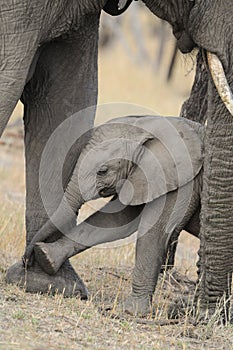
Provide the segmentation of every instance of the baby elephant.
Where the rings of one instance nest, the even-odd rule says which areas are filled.
[[[170,241],[176,242],[180,231],[184,229],[198,237],[199,232],[200,196],[202,184],[203,149],[204,127],[199,124],[182,118],[151,116],[130,116],[115,119],[95,128],[89,141],[83,150],[78,160],[60,206],[48,221],[35,236],[25,253],[24,260],[29,261],[33,252],[37,261],[47,273],[54,274],[66,259],[94,245],[127,237],[137,230],[136,259],[133,273],[132,292],[125,304],[125,308],[128,313],[144,315],[149,312],[153,294],[161,267],[165,263]],[[105,197],[113,196],[112,200],[99,212],[95,213],[79,225],[74,222],[79,209],[83,203],[100,196]],[[44,243],[57,229],[64,234],[60,239],[52,243]]]

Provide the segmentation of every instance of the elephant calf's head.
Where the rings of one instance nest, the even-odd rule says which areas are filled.
[[[84,200],[88,201],[98,196],[105,197],[118,194],[120,201],[125,205],[140,205],[151,201],[166,193],[177,189],[193,179],[197,174],[202,166],[202,144],[197,131],[192,128],[183,118],[165,118],[153,116],[131,116],[133,117],[118,118],[100,126],[95,129],[90,140],[82,152],[75,169],[75,180]]]
[[[124,159],[117,158],[108,161],[99,167],[99,168],[96,172],[96,187],[98,192],[101,197],[107,197],[116,193],[121,186],[124,180],[127,176],[127,174],[132,166],[132,165],[131,161]]]
[[[75,170],[77,183],[85,201],[95,198],[96,196],[107,197],[115,194],[119,192],[124,182],[132,171],[135,165],[134,164],[141,151],[141,145],[153,136],[149,133],[127,124],[122,121],[121,124],[117,118],[117,123],[107,123],[96,128],[93,133],[91,139],[82,152]]]

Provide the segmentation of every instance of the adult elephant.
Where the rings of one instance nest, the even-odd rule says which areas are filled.
[[[44,147],[51,134],[65,119],[79,111],[96,104],[97,96],[97,72],[98,30],[100,13],[104,6],[107,12],[114,15],[122,14],[132,1],[122,0],[119,6],[113,0],[41,0],[37,1],[25,0],[12,1],[4,0],[0,4],[0,26],[1,30],[0,47],[0,137],[17,102],[21,98],[24,104],[25,142],[26,170],[26,217],[27,245],[42,225],[47,221],[48,217],[43,205],[39,189],[39,164]],[[36,265],[25,274],[21,263],[10,268],[7,274],[7,281],[13,283],[26,284],[26,290],[34,292],[46,292],[49,284],[52,292],[56,290],[61,292],[65,290],[66,295],[81,293],[82,297],[86,297],[86,290],[83,284],[69,263],[66,263],[55,277],[51,279],[39,269]],[[76,158],[75,153],[80,151],[86,139],[76,142],[66,159],[63,171],[63,183],[65,187],[72,172]],[[94,107],[90,113],[83,113],[81,120],[77,115],[76,124],[79,123],[80,133],[92,127],[95,113]],[[55,174],[51,165],[51,177]],[[59,194],[54,202],[59,203]],[[52,190],[56,194],[56,184]]]
[[[203,122],[207,121],[205,144],[206,153],[204,167],[204,183],[202,199],[201,232],[201,244],[199,252],[199,285],[198,294],[202,311],[208,308],[211,315],[214,311],[218,300],[226,298],[226,309],[228,305],[228,298],[231,292],[231,284],[233,264],[233,218],[232,214],[233,200],[233,119],[232,115],[233,111],[232,95],[230,90],[233,86],[233,72],[232,68],[233,56],[233,27],[232,23],[233,17],[233,4],[231,0],[174,0],[168,1],[142,0],[155,15],[169,22],[173,28],[173,32],[178,42],[178,46],[183,53],[189,53],[195,46],[201,50],[198,56],[196,77],[190,98],[183,106],[182,115]]]

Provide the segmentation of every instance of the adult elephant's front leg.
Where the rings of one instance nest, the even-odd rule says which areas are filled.
[[[62,178],[57,168],[64,147],[69,148],[74,140],[66,135],[74,135],[74,128],[77,132],[77,137],[93,126],[94,116],[94,108],[86,112],[79,113],[72,118],[68,117],[90,106],[96,105],[97,95],[97,60],[99,15],[90,15],[83,19],[82,27],[78,28],[77,32],[73,32],[44,45],[33,77],[24,90],[23,100],[25,107],[25,141],[26,163],[26,216],[27,246],[35,234],[48,219],[48,211],[50,216],[59,204],[63,194],[60,187],[63,181],[64,188],[68,182],[79,153],[87,139],[88,135],[78,140],[66,157],[62,171]],[[68,295],[80,293],[85,297],[86,291],[84,285],[67,260],[55,276],[50,276],[44,273],[36,264],[26,272],[26,290],[33,292],[47,292],[49,285],[52,286],[52,291],[58,290]],[[54,157],[49,159],[48,166],[50,170],[48,179],[49,185],[47,193],[40,188],[40,164],[43,152],[47,143],[51,139],[51,135],[55,135],[50,144]],[[24,283],[25,275],[21,262],[8,270],[7,281],[13,283]],[[47,203],[45,209],[43,201]],[[54,239],[60,237],[58,233]],[[56,135],[55,131],[60,130]]]
[[[201,229],[201,244],[199,254],[200,258],[198,263],[200,285],[198,294],[201,306],[202,314],[206,315],[206,308],[208,308],[210,316],[215,310],[219,301],[222,312],[226,315],[229,309],[229,298],[231,291],[231,284],[233,264],[233,214],[232,210],[233,206],[233,153],[233,118],[227,110],[220,99],[212,83],[209,87],[208,95],[210,100],[208,110],[208,121],[205,144],[204,183],[202,202]],[[232,76],[228,77],[228,82],[233,81]]]

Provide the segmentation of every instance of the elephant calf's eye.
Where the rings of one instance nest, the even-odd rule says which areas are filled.
[[[107,166],[103,166],[97,171],[97,175],[101,176],[106,175],[108,171],[108,167]]]

